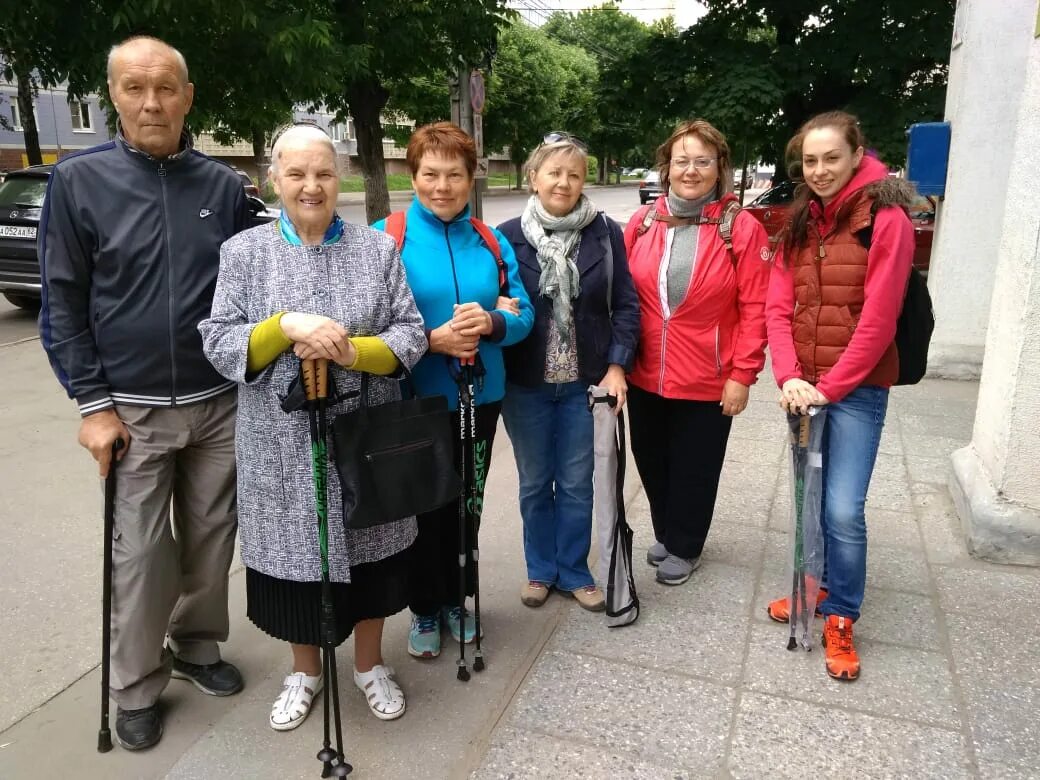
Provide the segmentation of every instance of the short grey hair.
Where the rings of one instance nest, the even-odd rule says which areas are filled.
[[[550,157],[560,152],[567,152],[572,156],[579,157],[585,165],[587,171],[588,154],[583,148],[568,139],[564,139],[554,142],[541,144],[532,151],[524,165],[524,169],[527,180],[528,191],[533,194],[534,190],[531,175],[539,170]]]
[[[173,55],[177,63],[181,78],[182,84],[189,84],[189,75],[186,61],[181,52],[161,39],[145,35],[137,35],[126,39],[112,47],[108,52],[106,73],[109,84],[113,83],[114,67],[114,61],[123,48],[142,41],[147,41],[166,49]]]
[[[327,146],[332,154],[337,173],[339,175],[339,159],[335,145],[329,135],[319,126],[312,124],[301,124],[288,127],[275,138],[271,153],[271,162],[269,172],[269,178],[277,176],[279,159],[283,150],[288,147],[299,147],[317,143]]]

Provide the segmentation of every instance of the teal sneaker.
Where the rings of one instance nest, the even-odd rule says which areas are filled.
[[[459,642],[460,632],[460,609],[458,606],[442,608],[442,619],[448,625],[454,642]],[[465,643],[472,643],[475,639],[476,634],[474,617],[466,609],[465,614]],[[483,627],[481,630],[481,639],[484,636]]]
[[[410,655],[419,658],[436,658],[441,653],[441,631],[440,616],[436,614],[428,616],[423,616],[412,613],[411,624],[408,640],[408,651]]]

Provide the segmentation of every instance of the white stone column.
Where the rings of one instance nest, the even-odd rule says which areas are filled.
[[[971,445],[953,454],[952,492],[974,555],[1000,562],[1040,565],[1040,189],[1036,184],[1036,171],[1040,165],[1040,38],[1033,38],[1037,10],[1034,2],[1027,17],[1022,18],[1020,30],[1029,39],[1028,54],[1020,69],[1025,73],[1018,113],[1005,118],[1013,131],[1014,142],[1003,150],[1011,161],[988,328],[977,410]]]
[[[929,374],[954,378],[978,378],[982,361],[1010,167],[1014,123],[1011,118],[1018,114],[1020,91],[1027,72],[1026,63],[1036,15],[1036,0],[958,0],[950,62],[945,118],[951,123],[951,146],[945,199],[939,202],[928,283],[933,300],[936,323],[929,354]]]

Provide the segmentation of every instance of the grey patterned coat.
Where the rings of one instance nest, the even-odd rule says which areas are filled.
[[[199,324],[206,356],[223,376],[240,383],[236,438],[239,534],[243,562],[251,568],[277,578],[298,581],[319,581],[320,569],[310,453],[309,426],[307,412],[285,413],[279,406],[300,364],[290,350],[257,375],[246,378],[247,346],[253,327],[280,310],[328,315],[354,335],[378,335],[405,366],[412,367],[428,347],[419,316],[393,239],[363,226],[346,225],[341,241],[329,246],[293,246],[282,238],[276,221],[238,234],[223,244],[211,316]],[[415,518],[368,529],[343,533],[339,478],[330,463],[328,483],[330,568],[333,581],[350,582],[349,566],[381,560],[410,546],[417,533]],[[370,382],[370,404],[378,404],[400,397],[397,381],[374,376]],[[359,389],[361,374],[332,365],[330,374],[338,392]],[[329,407],[330,433],[332,417],[358,405],[355,398]]]

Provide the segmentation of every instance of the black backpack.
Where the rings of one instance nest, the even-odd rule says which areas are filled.
[[[915,268],[911,268],[902,309],[898,319],[895,340],[898,354],[899,372],[895,385],[912,385],[917,383],[925,376],[929,346],[935,323],[931,298],[924,275]],[[869,249],[872,238],[873,223],[857,232],[857,238],[864,247]],[[872,208],[872,217],[876,211]]]

